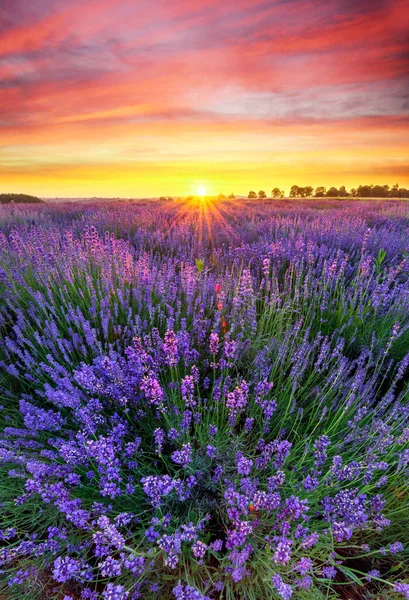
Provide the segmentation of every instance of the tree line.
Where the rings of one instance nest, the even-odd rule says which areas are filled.
[[[301,187],[297,185],[293,185],[290,190],[289,197],[294,198],[306,198],[313,197],[317,198],[330,197],[345,197],[368,198],[409,198],[409,190],[405,188],[400,188],[398,183],[392,186],[386,185],[374,185],[361,185],[348,191],[345,186],[327,188],[323,186],[314,187],[310,186]],[[247,194],[249,199],[262,199],[267,198],[266,191],[260,190],[257,195],[256,191],[251,191]],[[271,198],[285,198],[285,192],[276,186],[271,192]]]

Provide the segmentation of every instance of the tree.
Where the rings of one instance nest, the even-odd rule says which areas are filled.
[[[365,186],[360,185],[357,190],[357,196],[360,197],[372,197],[372,192],[373,186],[372,184],[370,185],[363,185]]]
[[[344,185],[339,188],[339,195],[342,197],[349,197],[349,194]]]
[[[389,193],[389,186],[387,185],[383,186],[379,185],[375,185],[372,189],[372,193],[373,197],[388,197]]]
[[[257,194],[253,191],[250,191],[248,195],[249,200],[250,199],[254,199],[257,198]]]
[[[314,196],[317,197],[325,197],[326,195],[326,187],[322,186],[320,186],[316,188]]]
[[[290,197],[300,197],[300,190],[299,186],[295,185],[293,185],[290,190]]]
[[[315,189],[311,186],[306,186],[304,189],[304,197],[311,197],[313,193],[313,189]]]
[[[277,187],[271,191],[271,197],[274,198],[284,198],[285,196],[285,192]]]
[[[229,194],[228,199],[235,199],[235,195],[236,194],[233,193]]]
[[[218,200],[222,200],[225,199],[225,195],[222,193],[221,192],[218,196]]]
[[[327,197],[338,197],[340,194],[338,189],[334,187],[330,187],[326,194]]]
[[[262,190],[260,190],[258,194],[258,196],[260,199],[264,199],[267,198],[266,192]]]
[[[399,197],[399,184],[397,183],[393,185],[390,191],[390,197],[396,198]]]

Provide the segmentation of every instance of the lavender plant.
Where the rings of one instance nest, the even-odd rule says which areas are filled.
[[[65,600],[214,599],[313,598],[409,598],[409,579],[407,575],[409,428],[407,373],[409,361],[408,207],[400,202],[342,205],[210,203],[205,220],[198,219],[195,205],[152,203],[0,207],[0,392],[1,396],[0,481],[3,496],[0,511],[0,594],[6,598],[61,598]]]

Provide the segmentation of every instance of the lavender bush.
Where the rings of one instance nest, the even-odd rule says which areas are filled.
[[[0,207],[0,472],[1,496],[0,597],[76,600],[195,599],[218,600],[368,598],[409,598],[408,555],[409,395],[407,382],[409,357],[409,208],[406,203],[286,202],[255,204],[239,201],[202,205],[168,202]]]

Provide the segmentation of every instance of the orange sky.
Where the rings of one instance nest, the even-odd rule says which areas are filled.
[[[120,0],[0,0],[0,192],[23,192],[46,196],[125,196],[182,195],[194,192],[203,184],[209,193],[247,193],[249,189],[270,191],[276,184],[287,191],[292,184],[354,187],[360,183],[396,183],[409,187],[409,0],[328,0],[324,3],[308,0]]]

